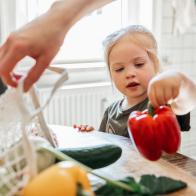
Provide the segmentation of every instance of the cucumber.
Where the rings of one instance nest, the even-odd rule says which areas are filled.
[[[122,149],[118,146],[113,144],[104,144],[100,145],[92,146],[88,147],[72,148],[57,148],[57,150],[62,152],[63,153],[80,162],[93,169],[96,169],[104,167],[109,165],[113,163],[117,160],[118,160],[122,153]],[[56,160],[57,162],[60,160]]]

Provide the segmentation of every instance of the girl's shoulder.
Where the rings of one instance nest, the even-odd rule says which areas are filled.
[[[123,101],[123,99],[119,99],[121,100],[117,100],[113,102],[113,103],[108,106],[107,110],[109,111],[114,110],[120,108]]]

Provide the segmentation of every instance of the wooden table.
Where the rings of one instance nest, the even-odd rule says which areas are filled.
[[[111,143],[119,145],[122,149],[122,155],[120,159],[111,165],[101,169],[96,170],[98,173],[113,179],[117,179],[122,178],[129,175],[139,179],[140,176],[144,174],[154,174],[158,176],[162,175],[170,177],[176,179],[180,179],[184,181],[188,184],[188,188],[182,190],[177,192],[169,195],[187,195],[189,196],[196,195],[196,161],[190,158],[178,153],[174,155],[163,155],[159,161],[154,162],[146,160],[133,149],[130,139],[115,135],[94,131],[90,133],[81,133],[77,131],[70,127],[62,126],[57,126],[54,125],[50,127],[57,135],[58,142],[60,147],[72,147],[91,146],[92,144]]]

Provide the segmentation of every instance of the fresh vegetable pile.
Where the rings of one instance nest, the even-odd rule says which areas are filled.
[[[148,110],[142,111],[135,111],[131,113],[128,122],[128,128],[130,136],[133,141],[133,143],[139,152],[146,158],[153,161],[157,160],[161,157],[162,151],[171,154],[176,153],[180,145],[181,140],[180,129],[176,116],[172,111],[169,106],[161,106],[158,108],[154,109],[150,106]]]
[[[36,136],[32,136],[28,139],[35,150],[36,158],[36,163],[35,167],[37,168],[38,173],[43,172],[49,167],[53,165],[57,162],[64,160],[70,160],[74,163],[79,165],[86,163],[81,167],[86,167],[85,171],[92,171],[88,166],[92,166],[96,169],[109,165],[116,161],[121,155],[122,151],[120,147],[116,145],[110,144],[105,144],[89,147],[73,148],[65,149],[67,148],[61,149],[57,149],[53,148],[51,144],[46,139]],[[0,195],[7,196],[10,192],[14,193],[18,192],[18,187],[15,186],[21,178],[21,171],[25,170],[25,174],[29,172],[26,168],[27,163],[25,159],[19,158],[18,157],[24,154],[24,149],[23,142],[24,141],[20,140],[13,146],[14,150],[10,149],[10,151],[6,154],[9,159],[11,163],[17,158],[19,160],[16,164],[10,164],[9,168],[5,166],[3,160],[6,158],[1,153],[0,162]],[[27,178],[23,178],[26,180],[24,184],[30,180]],[[15,176],[10,179],[10,176]],[[77,161],[83,162],[81,164]],[[42,183],[47,183],[46,181]]]
[[[157,177],[153,175],[145,175],[141,176],[140,181],[136,182],[134,178],[130,177],[126,177],[125,179],[118,181],[106,180],[106,184],[102,186],[94,192],[91,186],[87,176],[87,172],[81,167],[74,163],[69,161],[65,161],[52,166],[45,170],[41,173],[35,178],[23,189],[22,194],[25,196],[36,196],[43,195],[52,196],[54,195],[63,196],[67,195],[72,196],[91,196],[95,195],[100,196],[107,196],[112,195],[112,196],[141,195],[150,196],[171,193],[186,187],[186,183],[166,177]]]
[[[61,162],[55,165],[50,166],[44,170],[28,183],[22,191],[22,195],[26,196],[53,195],[63,196],[67,195],[72,196],[94,196],[92,195],[105,196],[111,195],[113,196],[136,195],[153,195],[169,193],[179,190],[188,186],[184,182],[165,177],[156,177],[153,175],[143,175],[138,183],[132,177],[128,177],[122,180],[116,181],[102,176],[93,171],[92,169],[80,163],[63,153],[43,143],[41,146],[37,146],[38,153],[42,152],[49,153],[54,156],[59,160],[66,160],[65,162]],[[87,177],[87,172],[105,181],[105,184],[94,192]]]
[[[24,188],[20,193],[20,195],[28,196],[53,195],[63,196],[67,195],[72,196],[91,196],[95,195],[102,196],[110,195],[114,196],[135,195],[153,195],[169,193],[173,192],[186,187],[187,186],[184,182],[165,177],[156,177],[152,175],[147,175],[141,176],[140,182],[136,182],[133,177],[128,177],[125,179],[117,181],[118,180],[112,180],[98,174],[89,167],[74,159],[67,155],[66,152],[68,152],[72,155],[77,159],[78,152],[82,153],[86,157],[90,151],[90,163],[93,159],[98,161],[97,153],[105,151],[106,150],[109,154],[111,150],[118,150],[113,154],[109,156],[114,156],[112,161],[116,160],[116,157],[119,157],[119,151],[121,155],[121,151],[113,145],[105,146],[99,146],[88,152],[89,149],[84,149],[84,153],[81,149],[75,149],[76,151],[68,149],[64,149],[62,152],[52,147],[48,141],[42,138],[36,137],[30,138],[36,150],[37,154],[37,166],[39,169],[39,174],[28,182]],[[89,173],[105,181],[105,185],[96,190],[91,187],[87,174]],[[5,182],[4,186],[0,187],[0,195],[7,195],[7,192],[9,192],[7,184]],[[0,179],[2,182],[7,172],[12,172],[10,171],[0,170]],[[100,164],[96,165],[102,167],[109,164],[107,160],[106,163]],[[55,165],[55,160],[64,161],[56,164]],[[20,144],[18,150],[22,151]],[[23,167],[23,163],[22,161],[20,167]],[[13,171],[17,169],[13,167]]]

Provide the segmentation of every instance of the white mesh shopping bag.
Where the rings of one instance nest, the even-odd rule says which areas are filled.
[[[31,135],[35,135],[35,133],[44,137],[49,141],[52,146],[55,146],[55,143],[50,131],[44,119],[42,111],[48,104],[55,92],[64,82],[68,77],[66,71],[63,71],[61,77],[57,81],[52,89],[50,96],[44,105],[40,107],[39,101],[34,87],[29,93],[23,94],[23,80],[20,81],[17,88],[11,88],[6,91],[0,98],[0,195],[12,196],[13,195],[18,195],[22,189],[27,183],[29,180],[37,175],[37,171],[36,150],[33,144],[30,139]]]

